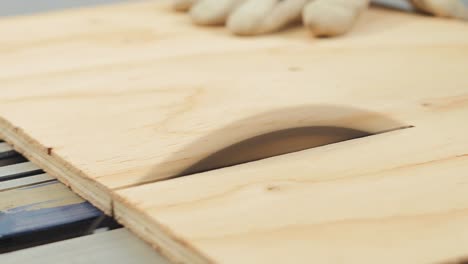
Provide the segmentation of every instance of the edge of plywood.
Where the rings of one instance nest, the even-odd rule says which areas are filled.
[[[148,217],[146,213],[126,205],[124,201],[118,197],[115,197],[113,207],[117,221],[127,227],[137,236],[148,243],[159,252],[170,260],[175,263],[206,264],[214,263],[214,261],[205,256],[182,239],[178,237],[160,223],[155,223],[154,219]],[[149,232],[151,235],[147,236]]]
[[[21,129],[15,126],[0,116],[0,137],[8,143],[18,152],[37,165],[50,175],[56,178],[73,190],[76,193],[103,211],[108,215],[112,215],[112,205],[111,198],[105,187],[90,179],[77,169],[70,166],[66,166],[66,161],[53,154],[53,152],[30,137]]]
[[[129,228],[137,236],[151,245],[155,249],[175,263],[186,263],[203,264],[212,263],[214,262],[206,258],[181,239],[174,236],[171,231],[165,230],[163,225],[155,223],[147,218],[144,213],[134,210],[129,210],[128,207],[118,202],[106,188],[97,182],[90,179],[82,172],[75,168],[67,165],[66,161],[49,151],[47,147],[42,145],[19,128],[14,126],[4,118],[0,117],[0,136],[3,140],[11,145],[13,149],[23,155],[50,175],[56,178],[70,188],[77,194],[103,211],[108,215],[115,216],[118,222]],[[115,214],[115,210],[119,210],[119,214]],[[126,215],[128,217],[116,217]],[[153,233],[149,237],[147,233]],[[168,245],[163,247],[160,245]]]

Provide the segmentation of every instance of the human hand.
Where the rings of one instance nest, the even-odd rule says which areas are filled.
[[[307,27],[317,36],[331,36],[343,34],[351,28],[361,13],[368,6],[369,0],[174,0],[174,7],[178,10],[185,11],[189,11],[194,23],[202,25],[219,25],[226,24],[227,28],[234,33],[240,35],[254,35],[267,33],[276,31],[295,21],[300,21],[302,16],[303,24]]]
[[[307,27],[317,36],[332,36],[344,34],[352,27],[359,16],[369,4],[369,0],[173,0],[175,9],[183,11],[189,11],[194,23],[202,25],[220,25],[225,24],[230,31],[239,35],[257,35],[277,31],[293,22],[302,20],[303,24]],[[419,10],[438,16],[464,19],[468,20],[468,0],[407,0]],[[374,0],[377,4],[381,1]]]
[[[466,20],[468,20],[468,0],[411,0],[411,1],[415,7],[423,11],[427,12],[436,16],[445,17],[456,18]]]

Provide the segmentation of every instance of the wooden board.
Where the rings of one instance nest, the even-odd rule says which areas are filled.
[[[365,14],[351,34],[341,38],[314,40],[302,28],[257,38],[240,38],[229,35],[223,28],[194,28],[187,17],[168,10],[167,3],[139,2],[127,4],[28,17],[0,20],[1,45],[0,50],[0,87],[0,136],[50,174],[69,185],[78,193],[109,214],[115,213],[119,220],[174,260],[184,262],[285,262],[285,258],[309,263],[315,261],[339,262],[347,258],[352,262],[374,261],[405,262],[445,261],[464,253],[466,205],[462,175],[467,172],[464,158],[467,152],[465,119],[468,100],[468,23],[432,18],[375,9]],[[222,148],[251,137],[282,129],[303,126],[340,126],[376,133],[410,126],[414,127],[206,173],[153,183],[173,176]],[[407,188],[407,174],[413,188]],[[32,26],[45,29],[31,32]],[[435,217],[413,217],[421,214]]]
[[[2,87],[0,110],[1,136],[50,173],[70,185],[77,192],[107,212],[111,211],[111,199],[109,190],[123,188],[172,176],[211,153],[234,142],[262,133],[287,127],[305,125],[333,125],[348,126],[376,132],[401,126],[394,119],[408,125],[424,111],[420,104],[437,97],[464,96],[468,82],[464,77],[466,62],[467,24],[379,10],[369,11],[350,36],[331,40],[313,40],[303,29],[259,38],[239,38],[229,35],[222,29],[204,29],[193,27],[185,16],[171,12],[166,5],[144,2],[30,17],[5,19],[0,24],[2,38],[0,83]],[[45,31],[28,32],[33,25],[40,25]],[[436,79],[427,78],[428,72],[442,72]],[[51,25],[67,26],[66,31]],[[445,90],[442,86],[451,88],[450,93]]]
[[[59,264],[71,260],[77,264],[81,264],[110,262],[118,264],[132,263],[151,264],[164,264],[169,263],[150,248],[150,247],[134,236],[127,230],[122,228],[89,236],[86,236],[55,243],[5,254],[0,256],[0,260],[5,264],[41,263],[48,264]]]
[[[116,216],[125,224],[155,244],[167,246],[169,254],[184,262],[193,263],[193,255],[204,256],[199,262],[234,263],[282,263],[289,261],[296,263],[441,263],[468,256],[468,201],[467,197],[468,149],[468,125],[459,123],[468,113],[468,103],[464,103],[463,110],[437,115],[414,128],[327,146],[238,166],[119,191],[121,198],[114,208]],[[168,244],[169,239],[177,241],[178,245]]]
[[[86,263],[112,259],[116,263],[127,263],[131,260],[141,263],[167,263],[158,255],[147,245],[122,228],[118,230],[105,232],[110,229],[118,228],[114,221],[111,221],[94,207],[80,198],[47,174],[37,174],[29,176],[24,176],[25,172],[31,169],[30,165],[19,167],[12,169],[12,166],[2,165],[1,161],[7,160],[20,154],[14,153],[7,155],[0,155],[0,169],[8,168],[11,175],[23,174],[23,177],[6,180],[0,178],[0,249],[0,253],[14,250],[14,253],[0,254],[0,263],[57,263],[62,262],[66,259],[72,259],[74,263]],[[48,243],[77,236],[78,235],[85,235],[85,237],[39,246]],[[11,147],[5,143],[3,146],[5,151],[11,152]],[[34,248],[24,249],[30,247]]]
[[[0,157],[0,253],[16,250],[77,236],[88,234],[98,227],[103,227],[106,222],[112,222],[93,206],[72,192],[65,186],[47,174],[43,173],[38,167],[30,162],[23,162],[20,155],[14,152]],[[9,163],[16,159],[18,163]],[[9,145],[5,145],[7,150]]]

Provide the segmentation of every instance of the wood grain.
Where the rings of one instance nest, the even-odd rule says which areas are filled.
[[[203,263],[312,263],[440,263],[468,256],[466,245],[468,241],[468,182],[466,176],[468,172],[468,144],[466,140],[468,125],[459,123],[468,115],[468,103],[461,109],[442,115],[436,115],[414,128],[340,143],[237,166],[118,191],[121,197],[114,208],[117,218],[152,243],[170,249],[167,253],[182,262],[193,263],[187,252],[204,255]],[[169,244],[161,237],[160,232],[180,243],[178,247]]]
[[[342,262],[347,259],[351,262],[420,262],[446,260],[464,253],[460,245],[466,242],[464,185],[462,176],[466,174],[466,111],[468,100],[468,24],[451,20],[437,19],[376,9],[367,12],[350,35],[334,39],[314,39],[302,28],[256,38],[238,38],[219,28],[195,28],[186,16],[169,11],[166,3],[142,2],[0,20],[0,52],[0,136],[47,172],[68,185],[76,192],[109,214],[113,213],[132,230],[175,261],[194,263],[219,262]],[[221,149],[243,140],[282,129],[311,126],[337,126],[377,133],[409,126],[413,127],[187,177],[167,180]]]
[[[0,33],[5,36],[0,53],[2,96],[0,100],[0,134],[18,150],[108,213],[112,212],[110,190],[122,188],[173,176],[212,153],[239,140],[286,127],[308,125],[326,125],[349,126],[374,132],[411,124],[426,110],[419,105],[433,98],[466,96],[466,70],[468,36],[462,33],[468,28],[466,24],[445,20],[437,20],[389,11],[373,10],[364,17],[352,34],[335,40],[314,40],[303,30],[294,30],[279,34],[257,38],[237,38],[220,29],[204,29],[193,27],[187,17],[169,11],[165,4],[143,2],[28,17],[0,20]],[[45,30],[24,34],[34,23]],[[429,72],[441,72],[436,78],[426,78]],[[52,26],[57,24],[67,27],[67,32]]]

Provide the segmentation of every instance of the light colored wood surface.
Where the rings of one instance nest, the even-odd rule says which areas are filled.
[[[464,78],[466,66],[467,25],[450,20],[437,20],[389,11],[376,10],[368,12],[350,35],[332,40],[313,40],[303,29],[257,38],[239,38],[230,35],[221,28],[205,29],[193,27],[186,16],[172,12],[163,4],[144,2],[53,14],[0,20],[0,33],[4,36],[0,56],[2,95],[0,99],[1,135],[29,158],[107,212],[111,211],[110,189],[124,188],[174,175],[213,152],[236,141],[269,131],[292,126],[329,124],[361,128],[373,132],[394,128],[399,125],[389,119],[399,120],[406,125],[425,110],[419,104],[432,98],[463,95],[468,81]],[[436,78],[426,78],[430,72],[443,72]],[[39,25],[45,30],[30,32],[32,25]],[[438,87],[451,87],[450,95]],[[52,25],[67,27],[66,31]]]
[[[464,103],[463,109],[443,114],[436,114],[413,128],[336,144],[259,161],[253,163],[118,191],[122,201],[115,204],[115,215],[134,230],[141,233],[170,231],[175,239],[216,263],[344,263],[438,263],[468,256],[468,212],[467,185],[468,161],[467,124],[459,123],[468,115],[468,104]],[[159,235],[147,236],[153,243],[162,245],[166,243]],[[179,252],[169,252],[187,262],[191,261]]]
[[[258,38],[239,38],[230,35],[221,28],[194,28],[186,16],[169,11],[165,3],[142,2],[38,16],[0,20],[0,35],[7,36],[0,47],[0,82],[2,94],[0,101],[0,135],[19,151],[107,213],[115,212],[118,219],[175,261],[194,263],[285,262],[289,260],[300,262],[359,262],[366,261],[411,262],[442,261],[458,257],[465,252],[461,245],[466,242],[466,200],[462,194],[466,191],[462,176],[466,174],[466,108],[468,100],[468,23],[379,10],[368,11],[351,34],[341,38],[314,40],[302,28]],[[315,125],[349,127],[375,133],[410,125],[414,127],[206,173],[149,184],[145,183],[173,176],[192,164],[220,149],[243,139],[284,128]],[[30,28],[38,25],[45,30],[31,32]]]
[[[84,227],[77,224],[89,217],[90,213],[98,217],[101,213],[57,181],[48,174],[39,174],[10,180],[4,180],[0,181],[0,238],[0,249],[5,250],[5,246],[12,248],[18,247],[18,243],[25,243],[17,237],[38,236],[35,232],[45,228],[49,238],[57,234],[55,228],[61,228],[62,239],[65,233],[71,234]],[[102,233],[102,226],[96,233],[84,237],[64,241],[5,254],[0,254],[0,263],[60,263],[72,261],[74,263],[102,263],[110,260],[114,263],[155,263],[162,264],[167,262],[146,244],[139,240],[127,230],[123,228]],[[15,170],[9,169],[11,174],[22,174],[31,166],[28,162]],[[10,152],[11,147],[5,143],[3,148]],[[63,228],[66,224],[67,228],[65,232]],[[34,242],[34,237],[29,239]],[[5,239],[5,235],[10,237]]]
[[[151,249],[148,245],[133,236],[130,232],[124,229],[115,230],[91,235],[54,243],[11,253],[0,255],[0,261],[5,264],[41,263],[48,264],[58,264],[71,262],[77,264],[84,264],[113,263],[117,264],[136,263],[147,264],[145,263],[160,264],[166,264],[168,262]]]

